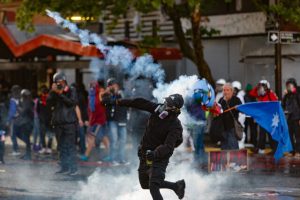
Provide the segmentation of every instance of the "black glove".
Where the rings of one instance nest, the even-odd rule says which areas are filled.
[[[146,159],[150,161],[153,161],[155,158],[155,152],[153,151],[148,151],[146,154]]]

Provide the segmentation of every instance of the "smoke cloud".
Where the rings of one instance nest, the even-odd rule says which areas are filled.
[[[97,170],[89,177],[87,183],[80,183],[80,190],[74,196],[74,200],[96,200],[94,199],[103,200],[152,200],[149,190],[142,190],[138,182],[138,175],[136,170],[132,170],[132,172],[128,174],[122,174],[116,175],[116,172],[107,173]],[[167,170],[166,180],[174,182],[178,180],[185,179],[186,185],[185,199],[194,200],[214,200],[219,198],[222,194],[221,189],[228,182],[228,176],[217,174],[203,175],[191,168],[189,163],[174,165],[172,162]],[[162,189],[161,192],[165,200],[179,199],[173,191]]]
[[[82,30],[77,27],[77,25],[61,17],[61,15],[57,12],[53,12],[49,10],[46,10],[47,15],[55,20],[56,23],[64,28],[68,28],[71,32],[79,37],[80,41],[83,46],[87,46],[91,43],[95,44],[96,48],[98,48],[103,54],[105,58],[105,63],[108,65],[112,65],[121,67],[125,72],[129,72],[130,75],[137,77],[141,75],[146,77],[153,78],[156,82],[161,82],[164,80],[165,74],[163,70],[159,64],[154,63],[153,57],[148,54],[138,57],[136,62],[134,64],[134,57],[130,51],[130,50],[122,46],[108,46],[104,40],[95,33],[90,34],[88,30]]]

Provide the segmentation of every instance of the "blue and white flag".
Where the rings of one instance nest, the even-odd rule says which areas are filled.
[[[256,122],[268,132],[269,132],[273,139],[277,141],[278,143],[277,149],[274,155],[276,162],[282,157],[284,153],[292,151],[292,147],[289,135],[289,132],[285,116],[281,106],[280,102],[276,101],[270,101],[268,102],[256,102],[243,104],[236,107],[236,109],[254,118]]]

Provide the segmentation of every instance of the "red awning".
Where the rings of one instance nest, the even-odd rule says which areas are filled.
[[[9,59],[13,58],[32,57],[45,57],[48,55],[71,55],[78,56],[99,57],[103,57],[103,55],[96,47],[92,45],[84,47],[78,42],[69,40],[53,35],[42,34],[35,37],[20,44],[16,40],[14,37],[5,26],[1,25],[0,28],[0,58]],[[152,56],[157,60],[176,60],[182,58],[181,52],[175,48],[150,48],[149,51]],[[131,52],[136,56],[138,56],[141,54],[137,48],[130,48]]]

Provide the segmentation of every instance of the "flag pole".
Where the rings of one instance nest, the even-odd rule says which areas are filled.
[[[237,106],[233,106],[235,107],[232,107],[222,112],[224,113],[228,112],[232,110],[236,109]]]

